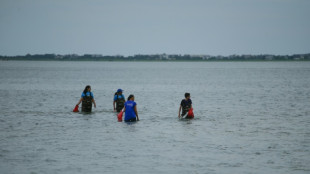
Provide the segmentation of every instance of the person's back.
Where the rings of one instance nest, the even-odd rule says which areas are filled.
[[[135,96],[131,95],[127,98],[129,99],[125,102],[124,110],[125,112],[125,116],[124,121],[126,122],[139,121],[139,119],[136,105],[137,105],[135,101],[134,102],[134,97]]]
[[[128,120],[136,118],[136,113],[135,115],[134,107],[136,106],[136,102],[130,100],[126,102],[125,105],[126,108],[125,113],[125,119],[123,120]]]

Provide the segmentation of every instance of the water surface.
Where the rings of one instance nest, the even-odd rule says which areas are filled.
[[[310,62],[70,62],[2,61],[0,65],[0,169],[1,173],[130,173],[206,173],[210,174],[221,173],[288,173],[310,173],[310,101]],[[124,89],[125,98],[134,93],[141,122],[130,124],[118,122],[112,106],[113,95],[118,88]],[[91,85],[97,105],[92,114],[74,113],[72,111],[86,85]],[[177,119],[178,107],[186,92],[191,92],[195,116],[194,120],[181,120]]]

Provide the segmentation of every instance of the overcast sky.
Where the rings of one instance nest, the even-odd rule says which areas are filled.
[[[246,54],[291,54],[310,53],[310,0],[0,0],[0,55],[16,55],[53,53],[58,54],[93,54],[112,55],[159,54],[163,53],[170,54],[196,54],[219,55]]]

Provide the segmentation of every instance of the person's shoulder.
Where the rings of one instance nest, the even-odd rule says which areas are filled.
[[[129,106],[134,105],[132,101],[130,100],[129,100],[125,102],[125,105],[131,105]]]

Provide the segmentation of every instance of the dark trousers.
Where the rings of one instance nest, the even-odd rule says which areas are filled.
[[[125,122],[135,122],[136,120],[136,118],[131,118],[133,119],[125,120]]]

